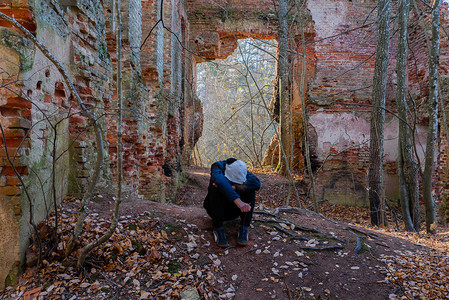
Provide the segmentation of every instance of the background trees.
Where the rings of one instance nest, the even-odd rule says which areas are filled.
[[[274,41],[247,39],[238,41],[238,49],[225,60],[219,60],[203,63],[197,65],[197,94],[203,103],[204,123],[203,133],[197,146],[200,159],[196,162],[204,166],[208,166],[215,161],[231,156],[235,156],[255,166],[260,167],[262,159],[269,142],[275,131],[266,104],[271,96],[275,71],[275,60],[273,54],[276,50]]]

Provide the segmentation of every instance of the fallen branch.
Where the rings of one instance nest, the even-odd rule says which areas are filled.
[[[376,242],[374,243],[380,246],[382,246],[386,248],[391,248],[389,246],[378,242]]]
[[[150,290],[154,289],[162,285],[163,284],[169,280],[167,279],[167,278],[160,281],[159,282],[154,284],[149,287]]]
[[[341,250],[345,248],[344,246],[329,246],[327,247],[320,248],[308,247],[299,247],[300,249],[305,250],[322,251],[340,250]]]
[[[297,235],[293,233],[292,233],[285,229],[280,226],[276,225],[273,225],[273,227],[277,229],[279,231],[291,237],[296,237]]]
[[[288,212],[298,214],[302,213],[301,212],[298,208],[290,207],[277,207],[273,212],[263,211],[254,211],[253,214],[258,214],[267,215],[273,217],[277,217],[277,215],[281,212]]]
[[[331,219],[325,216],[320,213],[317,213],[318,216],[322,218],[335,224],[340,224],[335,220]]]

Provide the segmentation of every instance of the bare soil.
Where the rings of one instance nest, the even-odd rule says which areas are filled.
[[[286,180],[278,175],[255,173],[261,179],[262,187],[256,196],[257,207],[250,230],[248,247],[236,246],[238,220],[224,225],[231,247],[224,249],[215,245],[212,233],[212,223],[202,206],[209,180],[209,168],[191,167],[186,170],[186,180],[179,192],[176,203],[162,204],[143,200],[131,195],[124,197],[121,207],[121,217],[118,229],[111,242],[91,255],[81,273],[74,268],[75,256],[63,259],[59,257],[58,251],[54,252],[54,261],[48,261],[42,269],[28,268],[17,285],[0,294],[0,299],[19,299],[28,291],[40,287],[42,296],[47,299],[220,299],[379,299],[400,298],[403,293],[402,287],[384,279],[388,275],[381,271],[385,264],[381,259],[381,255],[391,255],[397,251],[409,250],[413,252],[424,247],[381,231],[334,219],[302,209],[283,211],[273,214],[278,206],[285,205],[288,192]],[[112,197],[106,194],[99,194],[89,207],[91,218],[87,220],[89,233],[97,232],[97,228],[105,228],[107,217],[111,215]],[[68,217],[61,221],[69,228],[74,219],[68,216],[76,209],[76,200],[64,202],[62,209]],[[304,195],[303,185],[298,182],[298,194]],[[85,244],[90,236],[86,232],[85,241],[79,242]],[[360,213],[357,217],[363,221],[364,215]],[[297,206],[293,199],[289,206]],[[361,251],[355,251],[359,244]]]

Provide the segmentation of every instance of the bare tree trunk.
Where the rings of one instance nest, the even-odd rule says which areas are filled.
[[[429,100],[428,104],[429,124],[426,147],[425,166],[423,178],[423,196],[426,212],[426,230],[430,233],[436,233],[436,226],[435,205],[432,193],[432,177],[434,168],[435,150],[438,128],[438,69],[439,61],[440,39],[440,20],[441,2],[440,0],[436,0],[432,9],[432,33],[431,46],[429,50]]]
[[[408,113],[408,106],[406,101],[407,93],[406,67],[407,63],[407,24],[410,6],[409,0],[401,0],[399,11],[399,32],[397,58],[397,91],[396,100],[399,118],[399,137],[398,142],[399,154],[398,165],[399,187],[401,199],[401,209],[406,231],[419,231],[420,216],[419,211],[419,202],[417,169],[417,165],[413,156],[407,111]],[[417,207],[417,212],[413,209]]]
[[[288,47],[288,31],[287,16],[288,12],[287,7],[287,0],[279,0],[279,10],[278,14],[279,18],[279,26],[278,39],[279,53],[278,64],[279,80],[277,84],[279,85],[278,91],[279,95],[280,115],[279,129],[280,133],[279,165],[279,173],[286,176],[291,170],[291,165],[290,165],[292,153],[291,152],[291,147],[293,137],[290,135],[291,117],[290,111],[291,109],[290,82],[290,63]]]
[[[385,112],[386,85],[389,54],[389,31],[390,9],[390,0],[379,0],[378,9],[378,32],[376,50],[376,56],[373,83],[372,102],[373,106],[371,116],[370,141],[370,162],[368,178],[369,180],[369,194],[370,208],[371,224],[376,226],[380,225],[382,218],[381,204],[382,192],[383,148]]]

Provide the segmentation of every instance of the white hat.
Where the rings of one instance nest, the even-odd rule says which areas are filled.
[[[247,171],[246,163],[240,160],[236,160],[231,164],[226,164],[225,173],[225,177],[233,183],[242,184],[246,181]]]

